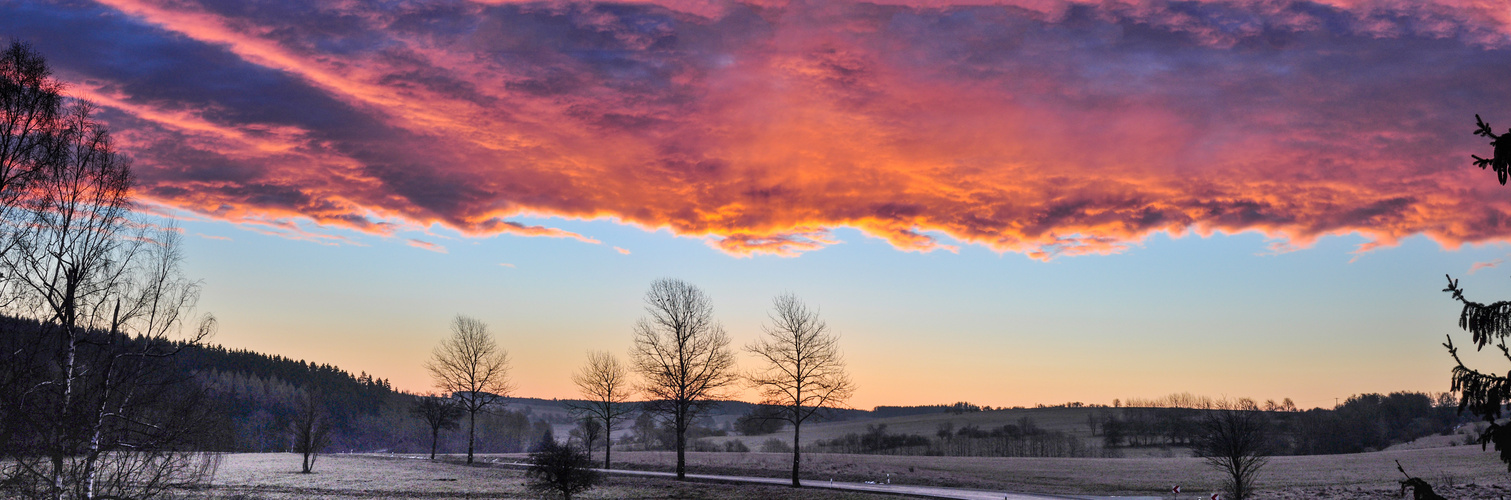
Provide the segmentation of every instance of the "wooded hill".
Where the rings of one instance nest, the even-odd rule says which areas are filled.
[[[424,423],[410,412],[417,396],[397,391],[384,378],[364,373],[353,374],[331,365],[218,346],[186,345],[170,362],[206,408],[200,446],[210,451],[285,451],[291,449],[290,429],[301,393],[315,391],[330,425],[330,451],[427,452],[430,436]],[[1183,447],[1189,443],[1197,409],[1083,407],[1011,409],[989,409],[963,402],[945,405],[883,406],[870,410],[837,410],[806,432],[804,445],[831,452],[991,455],[1018,449],[1067,449],[1070,456],[1105,455],[1151,447]],[[1286,454],[1347,453],[1379,449],[1426,435],[1450,433],[1468,419],[1459,416],[1451,399],[1414,393],[1356,395],[1334,410],[1272,412],[1276,452]],[[509,397],[505,406],[479,416],[477,450],[482,453],[508,453],[524,451],[548,429],[564,440],[576,421],[568,407],[574,401]],[[745,402],[725,400],[698,422],[690,437],[712,440],[699,449],[760,450],[767,439],[784,435],[779,425],[759,425],[760,406]],[[632,418],[613,435],[624,449],[660,449],[669,444],[665,427],[653,421]],[[464,450],[464,433],[442,433],[441,452]],[[4,328],[14,331],[38,328],[35,322],[3,317]],[[1055,447],[1019,446],[1016,440],[1031,443],[1054,441]]]

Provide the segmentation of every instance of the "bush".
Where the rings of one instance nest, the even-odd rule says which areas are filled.
[[[783,440],[778,438],[770,438],[763,442],[760,448],[762,452],[773,453],[792,453],[793,450],[791,446]]]
[[[717,452],[722,451],[721,447],[706,439],[699,439],[689,442],[688,451],[701,452]]]
[[[751,450],[741,440],[732,440],[724,443],[724,452],[748,452]]]
[[[594,469],[586,453],[551,440],[541,442],[536,450],[530,453],[530,465],[525,474],[528,481],[527,486],[531,491],[545,495],[554,496],[559,495],[566,500],[570,500],[572,496],[595,486],[601,479],[600,474]]]

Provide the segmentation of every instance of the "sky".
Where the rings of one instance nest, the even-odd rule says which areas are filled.
[[[73,96],[96,102],[121,151],[132,157],[142,213],[174,220],[186,232],[186,270],[205,284],[198,308],[220,318],[216,343],[369,372],[413,393],[433,390],[423,364],[457,313],[484,320],[511,357],[517,396],[574,398],[570,378],[591,348],[624,356],[651,280],[681,278],[707,291],[737,350],[759,335],[773,296],[790,291],[818,309],[842,344],[856,385],[853,407],[969,402],[1000,406],[1088,402],[1189,392],[1218,397],[1291,398],[1302,407],[1323,406],[1360,392],[1447,391],[1451,361],[1440,344],[1457,330],[1457,306],[1442,290],[1451,274],[1477,302],[1511,299],[1511,190],[1471,164],[1470,154],[1491,155],[1488,139],[1472,135],[1478,113],[1499,132],[1511,125],[1511,10],[1501,0],[885,1],[673,0],[611,3],[482,1],[0,0],[0,34],[33,44]],[[1491,372],[1504,369],[1505,359],[1470,356]]]

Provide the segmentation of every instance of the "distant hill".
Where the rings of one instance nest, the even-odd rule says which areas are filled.
[[[176,359],[176,364],[199,381],[222,411],[225,420],[217,423],[226,437],[219,448],[224,451],[280,451],[289,447],[286,429],[294,413],[294,401],[300,391],[315,390],[322,394],[334,425],[332,449],[370,451],[420,451],[427,448],[429,436],[407,410],[416,396],[393,389],[388,380],[375,374],[354,374],[331,365],[215,345],[211,346],[187,346]],[[502,408],[480,418],[480,452],[517,452],[535,440],[548,427],[562,440],[576,422],[569,405],[583,400],[507,397]],[[745,401],[728,400],[715,403],[703,422],[715,432],[727,432],[735,420],[759,406]],[[826,413],[828,420],[849,420],[870,418],[871,411],[846,409]],[[629,429],[617,429],[616,439],[630,435]],[[465,436],[448,435],[453,442]]]
[[[352,374],[334,366],[218,346],[189,346],[174,362],[204,387],[223,419],[215,423],[226,437],[216,448],[225,451],[277,451],[289,449],[288,430],[296,396],[302,391],[319,391],[333,422],[332,451],[420,451],[429,447],[428,432],[409,410],[416,396],[394,390],[387,380],[374,374]],[[872,410],[838,409],[804,426],[804,446],[887,438],[920,452],[953,454],[940,443],[955,445],[969,439],[1009,439],[1017,433],[1037,432],[1078,453],[1111,453],[1104,448],[1129,456],[1184,454],[1201,409],[1172,408],[1041,407],[990,410],[963,402],[945,405],[877,406]],[[1335,410],[1273,413],[1272,419],[1291,453],[1348,453],[1382,448],[1434,433],[1449,433],[1466,418],[1458,416],[1451,406],[1417,393],[1357,395]],[[577,423],[569,406],[582,400],[507,397],[505,406],[479,418],[479,451],[484,452],[520,452],[548,429],[563,440]],[[744,401],[721,401],[700,421],[698,434],[717,445],[736,440],[755,451],[773,437],[790,442],[790,429],[767,435],[741,436],[734,432],[734,421],[759,407]],[[665,447],[665,431],[632,424],[633,417],[613,435],[631,448]],[[442,449],[458,450],[466,435],[456,432],[445,434]],[[1110,440],[1104,432],[1109,424],[1117,427],[1120,436]]]

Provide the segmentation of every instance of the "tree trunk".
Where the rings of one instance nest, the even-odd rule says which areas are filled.
[[[63,399],[58,421],[56,425],[52,453],[52,479],[53,487],[52,496],[58,500],[63,500],[65,493],[64,468],[66,430],[62,427],[70,421],[69,415],[73,397],[73,386],[77,361],[77,344],[71,314],[65,320],[64,329],[68,343],[65,366]],[[73,304],[69,303],[65,310],[71,313]]]
[[[430,460],[435,460],[437,445],[438,438],[439,426],[435,426],[437,427],[433,427],[432,438],[432,444],[430,448]]]
[[[604,464],[604,469],[611,469],[610,454],[612,443],[612,436],[610,428],[606,419]]]
[[[791,476],[792,482],[792,487],[801,487],[799,476],[800,464],[800,421],[794,421],[793,459]]]
[[[685,436],[687,428],[685,412],[680,412],[676,417],[675,428],[676,426],[676,451],[677,455],[676,472],[676,479],[681,480],[685,480],[685,455],[686,441]]]
[[[475,417],[476,411],[469,412],[469,435],[467,455],[466,464],[473,464],[474,456],[475,430]]]

